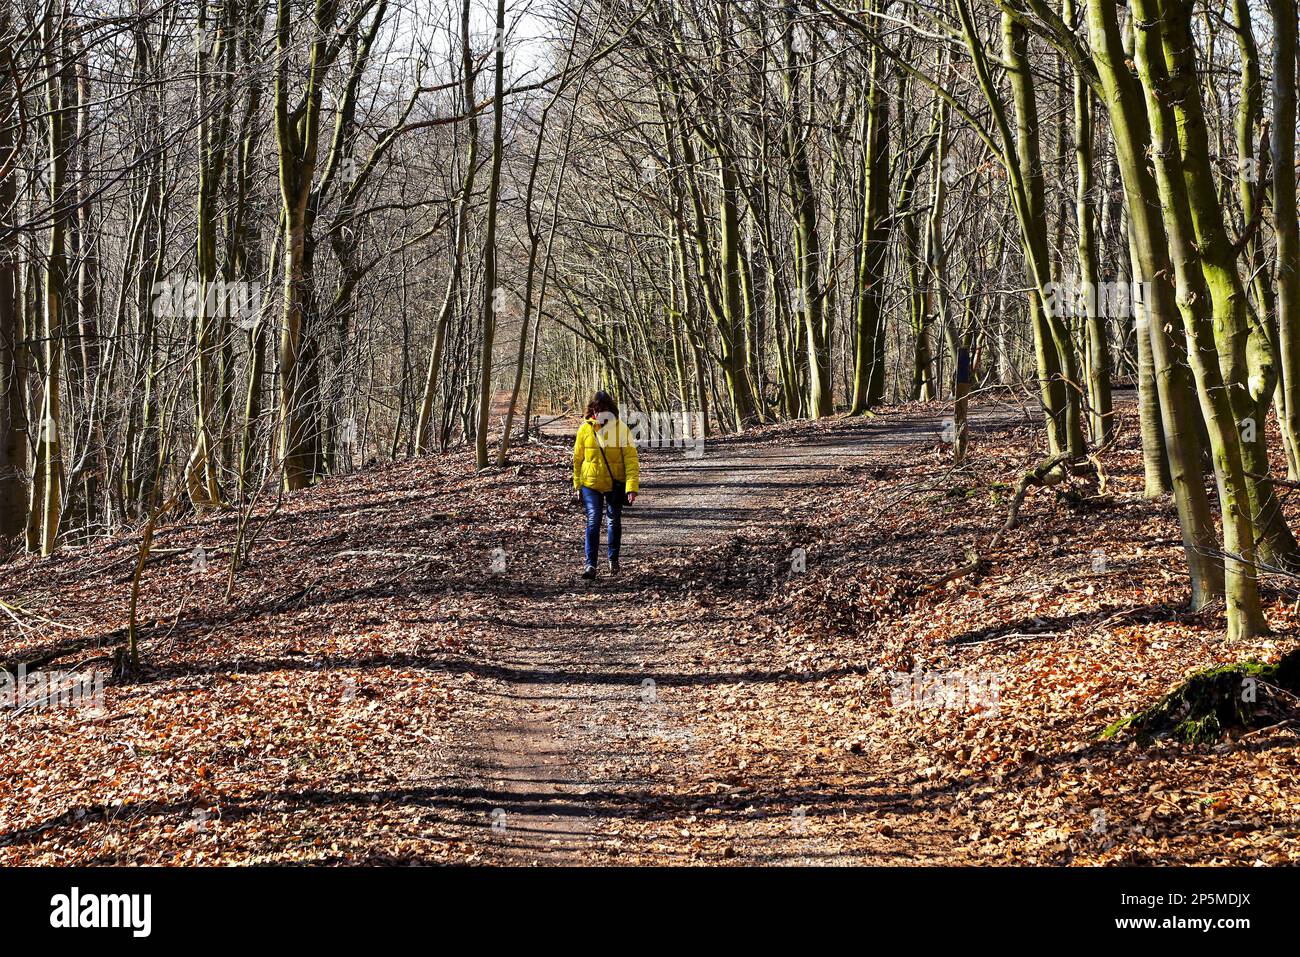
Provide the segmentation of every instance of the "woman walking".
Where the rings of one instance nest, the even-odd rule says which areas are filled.
[[[596,578],[599,553],[601,517],[603,511],[607,521],[607,553],[610,575],[618,575],[622,508],[635,502],[639,486],[639,467],[636,449],[629,429],[619,420],[617,405],[608,393],[598,390],[588,404],[583,422],[576,436],[573,457],[573,482],[586,513],[584,579]]]

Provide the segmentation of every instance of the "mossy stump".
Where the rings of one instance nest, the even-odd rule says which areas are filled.
[[[1139,741],[1146,742],[1161,738],[1171,738],[1193,744],[1215,742],[1230,732],[1270,726],[1297,712],[1295,695],[1300,695],[1300,653],[1299,649],[1287,654],[1275,664],[1267,665],[1252,660],[1205,670],[1191,675],[1151,707],[1117,721],[1102,733],[1102,739],[1110,739],[1123,732],[1135,734]]]

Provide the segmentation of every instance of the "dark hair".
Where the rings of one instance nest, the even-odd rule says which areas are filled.
[[[618,417],[618,408],[613,398],[606,391],[596,391],[588,403],[586,409],[585,418],[592,418],[602,413],[607,413],[615,417]]]

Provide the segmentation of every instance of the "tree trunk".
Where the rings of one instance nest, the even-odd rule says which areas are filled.
[[[67,160],[71,144],[67,109],[73,97],[68,23],[63,15],[49,11],[43,26],[46,62],[46,92],[49,186],[51,222],[45,274],[44,307],[45,376],[35,463],[37,479],[33,482],[29,544],[48,557],[57,546],[62,510],[64,472],[60,442],[64,314],[67,279],[66,242],[68,224],[76,210],[65,194]]]
[[[0,539],[11,539],[23,533],[27,517],[24,476],[27,470],[27,423],[24,381],[21,369],[24,362],[24,313],[19,300],[19,264],[20,250],[16,228],[18,196],[18,144],[27,131],[18,128],[19,113],[13,84],[6,82],[0,92]],[[13,68],[8,0],[0,0],[0,75],[9,77]]]
[[[850,413],[858,415],[883,398],[884,356],[883,295],[888,246],[890,167],[889,142],[889,98],[883,86],[882,56],[873,48],[864,109],[861,190],[861,227],[855,276],[857,305],[853,389]]]
[[[1195,67],[1189,75],[1165,59],[1172,44],[1184,42],[1183,27],[1189,27],[1190,7],[1151,0],[1134,0],[1134,16],[1142,24],[1135,33],[1135,59],[1146,99],[1153,146],[1152,155],[1178,291],[1178,301],[1188,333],[1188,351],[1208,432],[1220,495],[1229,637],[1248,639],[1265,629],[1253,567],[1256,555],[1252,506],[1237,412],[1247,406],[1244,305],[1234,263],[1223,259],[1229,252],[1209,220],[1217,203],[1212,179],[1207,185],[1194,152],[1196,114],[1200,104]],[[1180,130],[1192,137],[1180,144]],[[1207,240],[1198,246],[1198,234]],[[1208,151],[1203,160],[1208,172]]]
[[[487,216],[484,239],[483,306],[481,314],[481,326],[477,420],[475,435],[476,464],[479,470],[488,466],[488,427],[493,397],[493,356],[495,331],[498,313],[504,306],[505,290],[498,287],[497,225],[501,174],[504,146],[504,76],[505,0],[496,0],[496,61],[493,110],[493,149],[490,171]]]
[[[784,130],[787,172],[793,225],[793,245],[797,279],[796,304],[807,333],[809,380],[809,409],[811,417],[820,418],[834,413],[833,404],[829,338],[820,279],[821,251],[817,220],[817,201],[812,185],[807,156],[807,128],[804,116],[799,58],[794,49],[794,16],[787,6],[782,41],[785,59],[783,81],[787,104],[787,119]]]
[[[1192,608],[1200,608],[1224,594],[1224,573],[1201,471],[1200,413],[1196,407],[1188,366],[1183,321],[1175,301],[1168,239],[1160,212],[1160,195],[1147,163],[1150,129],[1140,87],[1129,68],[1130,56],[1121,37],[1116,6],[1109,0],[1087,0],[1089,35],[1113,135],[1113,141],[1128,204],[1135,278],[1143,280],[1142,314],[1148,325],[1166,451],[1190,580]]]
[[[1105,317],[1097,296],[1099,276],[1094,219],[1093,120],[1092,93],[1085,79],[1075,71],[1073,75],[1073,99],[1075,124],[1076,186],[1076,217],[1078,233],[1078,260],[1080,285],[1085,292],[1084,303],[1086,330],[1086,361],[1090,414],[1090,431],[1093,442],[1100,445],[1110,441],[1114,434],[1111,391],[1111,367]],[[1074,24],[1076,17],[1075,0],[1064,0],[1062,11],[1066,24]]]

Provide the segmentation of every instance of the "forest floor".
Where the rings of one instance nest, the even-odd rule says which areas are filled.
[[[874,418],[791,423],[707,442],[699,459],[660,449],[642,454],[642,497],[626,516],[622,577],[579,580],[581,517],[570,505],[570,441],[562,435],[512,452],[513,465],[473,475],[469,452],[416,459],[337,478],[258,509],[251,554],[226,591],[238,515],[220,512],[159,529],[139,599],[141,669],[110,681],[96,707],[0,708],[0,864],[643,864],[1300,863],[1300,730],[1295,719],[1211,746],[1098,739],[1100,731],[1201,667],[1253,657],[1271,661],[1297,644],[1296,592],[1275,581],[1264,589],[1273,635],[1230,647],[1218,612],[1185,613],[1186,583],[1172,502],[1142,499],[1140,451],[1129,397],[1120,442],[1103,456],[1106,477],[1029,490],[1018,526],[990,551],[1019,477],[1039,459],[1040,425],[1015,398],[984,395],[974,402],[968,464],[953,466],[939,404],[891,408]],[[43,662],[42,669],[102,668],[125,637],[138,534],[41,558],[15,557],[0,584],[0,663]],[[943,581],[974,553],[988,560],[980,574]],[[924,692],[905,697],[903,673]]]

